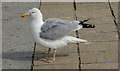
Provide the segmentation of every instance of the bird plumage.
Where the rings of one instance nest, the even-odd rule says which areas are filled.
[[[32,9],[31,8],[28,12],[28,13],[22,15],[21,17],[28,16],[32,17],[31,18],[30,28],[31,30],[34,41],[43,46],[46,47],[55,49],[66,46],[68,42],[69,43],[76,43],[83,42],[87,43],[88,41],[81,39],[68,35],[70,33],[73,31],[77,30],[82,28],[88,28],[89,25],[89,28],[94,28],[94,26],[90,26],[89,23],[87,27],[85,26],[84,22],[88,21],[89,20],[79,21],[81,22],[77,21],[72,21],[59,19],[51,18],[44,21],[43,20],[42,14],[39,9],[35,8]],[[54,57],[55,59],[55,54]]]
[[[87,42],[86,40],[80,39],[77,38],[69,35],[67,35],[73,31],[83,28],[93,28],[95,27],[89,24],[84,24],[85,21],[86,23],[89,19],[81,21],[75,21],[65,20],[53,18],[47,19],[44,21],[43,20],[42,14],[40,10],[36,8],[32,8],[34,9],[30,9],[27,14],[31,16],[32,19],[31,22],[30,26],[33,38],[35,41],[35,42],[39,43],[39,44],[49,48],[57,48],[62,47],[66,45],[68,44],[66,43],[76,43],[83,42]]]

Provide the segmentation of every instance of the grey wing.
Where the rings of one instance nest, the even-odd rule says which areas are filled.
[[[53,19],[48,19],[45,21],[43,27],[42,25],[41,30],[40,37],[42,38],[54,40],[62,37],[71,32],[72,32],[72,31],[77,29],[79,24],[77,22],[69,21],[59,19],[55,19],[51,18]]]

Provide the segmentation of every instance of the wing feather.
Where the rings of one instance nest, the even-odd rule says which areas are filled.
[[[78,29],[78,25],[80,25],[78,23],[73,21],[69,21],[58,19],[57,19],[51,18],[53,19],[49,19],[45,20],[45,21],[42,27],[41,28],[42,32],[41,30],[40,36],[41,38],[54,40],[62,37],[68,34],[74,30]]]

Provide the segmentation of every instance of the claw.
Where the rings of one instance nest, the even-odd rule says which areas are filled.
[[[51,63],[55,61],[55,59],[49,59],[51,60],[47,60],[44,62]]]
[[[46,61],[47,59],[46,58],[42,58],[42,59],[39,60],[41,61]]]

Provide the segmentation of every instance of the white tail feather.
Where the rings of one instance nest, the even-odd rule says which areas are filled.
[[[88,41],[83,39],[79,39],[75,37],[70,36],[64,37],[63,41],[64,40],[67,41],[69,43],[81,43],[79,42],[87,43]]]

